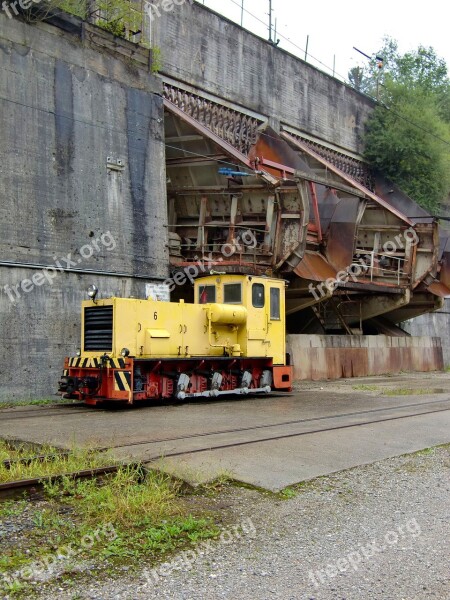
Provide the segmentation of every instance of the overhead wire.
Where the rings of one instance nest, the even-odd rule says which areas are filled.
[[[215,162],[229,166],[236,167],[236,163],[231,162],[226,160],[220,159],[210,155],[202,154],[198,152],[191,151],[184,148],[178,146],[174,146],[166,143],[165,145],[166,147],[174,150],[178,150],[197,157],[199,158],[203,158],[208,161]],[[253,171],[247,167],[241,167],[248,170],[249,173]]]
[[[131,133],[141,134],[148,133],[149,127],[148,128],[149,123],[147,121],[146,125],[141,128],[131,128],[127,127],[126,130],[112,127],[105,124],[100,124],[84,120],[67,114],[59,113],[58,112],[37,106],[26,104],[22,102],[1,96],[0,97],[0,101],[8,102],[32,110],[51,115],[58,118],[69,120],[80,124],[118,134],[122,136],[126,136]],[[148,121],[154,120],[154,117],[133,111],[130,111],[130,113],[144,118]],[[140,147],[131,145],[128,141],[128,147],[140,150]]]
[[[97,128],[124,136],[131,133],[136,133],[140,134],[147,133],[148,127],[145,127],[134,129],[127,128],[127,131],[101,124],[98,124],[84,120],[78,118],[40,107],[30,105],[14,100],[0,96],[0,101],[3,101],[18,105],[31,110],[34,110],[60,118],[66,119],[84,125]],[[210,156],[203,154],[190,151],[184,148],[175,146],[165,143],[166,147],[181,151],[193,155],[210,160],[214,160]],[[216,161],[226,165],[235,167],[236,163],[220,160]],[[134,146],[128,142],[126,147],[135,149],[142,152],[142,148],[138,146]],[[247,167],[241,167],[248,170],[249,173],[253,171]],[[144,115],[148,119],[152,118]]]
[[[56,117],[71,120],[75,122],[92,127],[96,127],[107,131],[114,132],[120,135],[127,135],[124,131],[110,126],[87,121],[65,114],[58,113],[54,111],[35,106],[28,105],[18,101],[0,96],[0,100],[18,105],[27,108],[52,115]],[[431,131],[414,122],[400,114],[390,107],[381,102],[377,101],[380,106],[389,111],[391,111],[394,115],[431,136],[446,145],[450,147],[450,142],[442,138]],[[131,129],[127,128],[127,133],[148,133],[148,123],[146,128],[138,129]],[[264,22],[251,12],[244,8],[243,10],[260,22],[264,24]],[[151,116],[132,111],[137,115],[152,120]],[[281,34],[279,35],[300,50],[303,50]],[[260,134],[272,139],[278,139],[262,131]],[[141,150],[139,147],[131,145],[128,139],[128,146],[134,149]],[[240,6],[235,0],[229,0],[233,3]],[[324,63],[320,63],[324,66],[328,68]]]
[[[69,119],[92,127],[97,127],[122,135],[126,135],[122,130],[89,122],[70,116],[65,115],[34,106],[27,105],[17,101],[8,98],[0,97],[0,99],[9,102],[28,108],[63,118]],[[390,107],[367,94],[364,94],[385,109],[392,112],[394,115],[431,136],[446,145],[450,147],[450,142],[444,139],[400,114]],[[260,23],[266,26],[268,25],[253,13],[245,8],[235,0],[228,0],[233,3]],[[278,35],[303,53],[305,50],[281,34]],[[326,69],[331,70],[329,66],[324,63],[310,54],[311,58],[323,65]],[[338,73],[338,74],[344,81],[348,85],[347,79]],[[149,117],[140,113],[135,113],[148,119]],[[127,129],[127,132],[140,132],[137,130],[133,130]],[[276,139],[264,133],[261,134]],[[133,148],[138,149],[136,146],[129,146]]]
[[[433,137],[444,144],[450,147],[450,142],[444,139],[427,129],[404,116],[397,112],[393,109],[382,102],[377,103],[383,108],[411,125]]]
[[[59,113],[42,107],[30,105],[13,99],[0,96],[0,100],[24,107],[24,108],[37,111],[60,118],[70,120],[85,126],[92,127],[127,137],[127,148],[131,148],[135,150],[139,153],[145,153],[141,146],[137,146],[130,143],[129,134],[149,134],[149,124],[154,118],[150,115],[132,111],[132,114],[136,115],[136,121],[143,117],[147,122],[142,127],[128,128],[126,130],[113,127],[105,123],[84,120],[71,115]],[[188,150],[185,148],[165,143],[165,147],[182,152],[221,164],[235,167],[237,163],[212,157],[201,153]],[[449,147],[450,143],[432,132],[408,119],[383,103],[379,103],[380,106],[390,111],[398,117],[402,119],[433,137]],[[261,131],[259,134],[270,139],[279,140],[276,136]],[[239,169],[244,172],[255,173],[250,168],[239,165]],[[280,34],[280,36],[302,52],[302,49],[291,41]],[[265,23],[249,11],[245,9],[243,10],[262,23]],[[448,217],[434,217],[443,220],[450,220]],[[325,64],[312,57],[325,67],[328,68]],[[231,0],[234,4],[239,5],[235,0]]]
[[[391,108],[370,95],[363,92],[360,92],[379,104],[382,107],[414,126],[435,138],[445,144],[450,146],[450,143],[432,132],[408,119]],[[310,57],[315,61],[320,64],[328,70],[333,72],[334,76],[338,75],[346,85],[350,85],[352,87],[347,78],[340,74],[330,67],[309,53]],[[280,33],[276,33],[281,38],[303,53],[305,53],[305,50]],[[267,24],[253,13],[245,8],[243,10],[261,24],[267,26]],[[235,0],[228,0],[241,9],[242,9],[242,6]]]
[[[310,58],[320,64],[328,70],[333,72],[341,78],[344,82],[348,84],[347,78],[340,74],[335,71],[334,69],[315,57],[311,54],[309,54]],[[285,36],[278,32],[277,31],[277,36],[290,44],[295,48],[304,54],[306,51]],[[251,12],[245,8],[243,8],[243,11],[252,17],[257,21],[267,27],[267,23]],[[228,0],[237,6],[238,6],[241,11],[242,5],[235,0]]]
[[[390,107],[367,94],[363,94],[376,102],[385,109],[392,112],[394,115],[438,140],[448,146],[450,146],[450,142],[444,139],[400,114]],[[22,106],[49,113],[59,117],[70,119],[76,122],[105,129],[109,131],[115,131],[120,134],[124,135],[123,131],[109,127],[99,125],[64,115],[58,114],[53,111],[49,111],[38,107],[32,107],[16,101],[2,97],[0,99],[17,104]],[[260,23],[266,26],[268,25],[253,13],[245,8],[235,0],[228,0],[237,6]],[[305,50],[281,34],[279,34],[280,37],[302,52],[305,52]],[[329,70],[332,69],[324,63],[310,54],[310,57]],[[337,73],[344,81],[349,86],[347,79],[338,73]],[[268,137],[272,137],[267,134],[262,133]],[[147,115],[140,115],[147,118]],[[135,113],[139,115],[142,113]]]
[[[102,124],[98,124],[77,118],[40,107],[28,105],[18,101],[6,98],[0,96],[0,100],[18,105],[31,110],[36,110],[60,118],[71,120],[86,126],[95,127],[100,129],[118,134],[122,136],[132,133],[148,133],[148,126],[137,129],[127,129],[127,132],[119,129]],[[225,165],[235,167],[237,163],[220,159],[216,159],[210,156],[196,152],[191,151],[179,146],[175,146],[165,143],[165,147],[207,160],[213,161]],[[131,145],[128,137],[127,144],[127,148],[131,148],[143,153],[142,147]],[[254,173],[256,169],[253,170],[243,165],[239,165],[240,170],[249,173]],[[280,140],[277,137],[261,131],[259,134],[273,140]],[[152,118],[146,115],[141,115],[148,119]]]
[[[123,136],[127,136],[127,147],[144,154],[142,147],[130,144],[129,133],[148,134],[148,123],[141,128],[132,129],[128,128],[126,131],[103,124],[94,123],[65,114],[58,113],[55,111],[36,106],[29,105],[18,101],[0,96],[0,100],[21,106],[28,109],[37,111],[52,115],[52,116],[69,120],[91,127],[95,127],[107,131]],[[209,160],[214,160],[218,163],[234,167],[237,164],[229,161],[214,159],[207,155],[190,151],[184,148],[175,146],[165,143],[166,147]],[[258,134],[273,140],[279,140],[279,138],[262,131]],[[256,171],[240,165],[240,169],[251,173]],[[145,117],[146,120],[152,120],[151,116],[135,112],[135,114]],[[450,145],[449,143],[441,139],[441,141],[447,145]],[[423,128],[426,133],[433,134]]]

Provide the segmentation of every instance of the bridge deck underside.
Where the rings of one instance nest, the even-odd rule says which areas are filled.
[[[226,106],[165,86],[165,113],[169,248],[172,268],[177,271],[200,261],[209,269],[281,276],[289,281],[286,302],[289,328],[297,332],[345,332],[349,334],[383,329],[382,318],[385,327],[440,308],[446,295],[450,295],[450,248],[446,248],[447,239],[439,239],[438,224],[410,199],[402,197],[384,190],[383,198],[376,193],[382,188],[363,161],[304,139],[289,127],[277,132],[267,126],[265,118],[247,114],[234,107]],[[425,213],[417,223],[405,213],[419,210]]]

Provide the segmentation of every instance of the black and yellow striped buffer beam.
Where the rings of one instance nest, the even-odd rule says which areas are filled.
[[[69,367],[78,368],[100,368],[102,365],[102,358],[87,358],[75,357],[69,359]],[[122,358],[115,359],[109,358],[107,362],[107,366],[111,368],[121,369],[125,368],[125,360]]]
[[[127,391],[127,392],[131,391],[131,371],[115,371],[114,376],[114,389],[117,391]]]

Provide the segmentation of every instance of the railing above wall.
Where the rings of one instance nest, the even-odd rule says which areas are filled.
[[[168,100],[189,116],[197,121],[246,156],[256,141],[258,128],[264,121],[258,118],[237,110],[229,105],[219,103],[166,82],[164,82],[163,95]]]

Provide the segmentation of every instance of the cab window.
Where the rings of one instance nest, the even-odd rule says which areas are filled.
[[[242,287],[240,282],[235,284],[224,284],[224,303],[233,304],[242,304]]]
[[[216,303],[216,287],[213,285],[200,285],[198,288],[198,296],[199,294],[198,300],[200,304],[212,303]]]
[[[270,289],[270,319],[275,320],[280,320],[280,289],[272,287]]]
[[[254,283],[252,286],[252,301],[253,307],[258,308],[263,308],[265,305],[264,288],[264,284]]]

